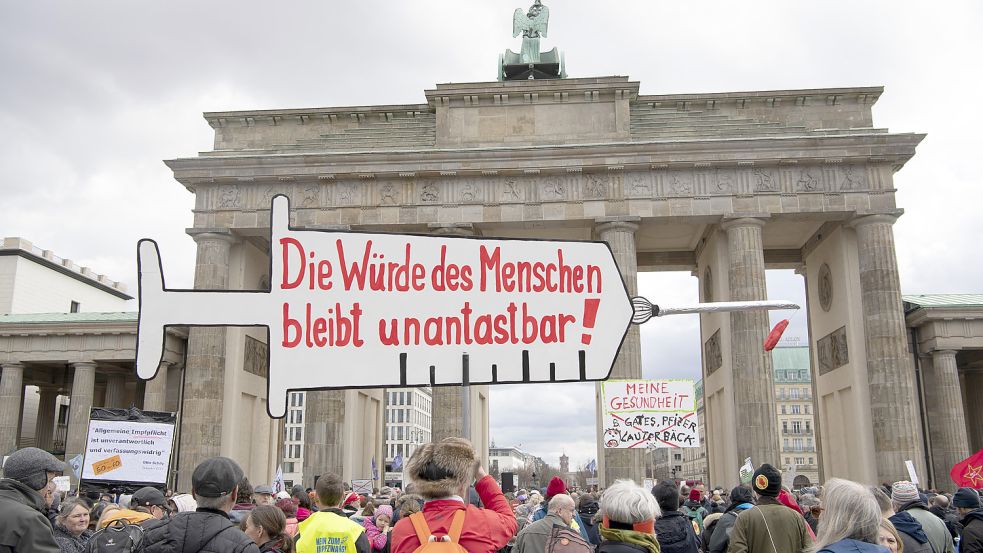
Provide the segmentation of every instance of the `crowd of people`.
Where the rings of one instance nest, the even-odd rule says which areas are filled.
[[[484,470],[472,445],[465,439],[450,438],[421,446],[406,463],[406,490],[385,487],[363,496],[352,491],[336,473],[322,474],[311,490],[296,485],[289,491],[251,485],[236,461],[221,456],[205,460],[193,470],[190,493],[174,493],[154,487],[139,488],[129,495],[94,493],[63,497],[55,491],[54,480],[67,467],[47,451],[24,447],[8,456],[0,483],[0,552],[80,553],[116,551],[250,553],[435,553],[439,550],[478,553],[957,553],[983,553],[983,507],[978,490],[961,487],[952,494],[926,492],[907,480],[875,487],[835,478],[821,486],[790,490],[782,485],[782,472],[768,464],[760,465],[748,484],[728,490],[666,480],[647,490],[630,480],[619,480],[600,491],[570,490],[561,478],[553,478],[545,488],[503,493],[499,483]]]

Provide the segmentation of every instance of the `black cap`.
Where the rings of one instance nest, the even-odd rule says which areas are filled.
[[[204,460],[195,469],[192,476],[192,487],[194,494],[203,497],[220,497],[230,493],[237,488],[238,483],[242,480],[244,473],[237,463],[231,459],[224,457],[216,457]]]
[[[145,487],[137,490],[131,497],[131,505],[143,507],[152,506],[158,506],[163,507],[167,504],[163,494],[159,489],[151,487]]]
[[[752,483],[754,491],[760,495],[770,497],[777,497],[781,490],[781,472],[770,464],[765,463],[758,468],[753,474]]]
[[[977,509],[981,507],[981,499],[979,495],[974,489],[963,487],[957,490],[953,497],[953,506],[959,508],[959,507]]]

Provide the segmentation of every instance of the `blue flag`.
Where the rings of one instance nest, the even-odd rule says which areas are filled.
[[[80,453],[68,461],[69,464],[72,468],[75,474],[77,480],[81,478],[81,472],[83,461],[83,457]]]
[[[596,472],[596,459],[592,459],[584,468],[592,473]]]
[[[402,468],[403,460],[401,454],[397,453],[396,457],[393,460],[391,465],[393,470],[396,471],[400,470]]]
[[[373,480],[377,480],[378,478],[378,472],[376,460],[374,456],[373,456],[371,460],[371,464],[372,476]]]

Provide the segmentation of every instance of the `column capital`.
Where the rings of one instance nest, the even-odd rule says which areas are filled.
[[[595,227],[598,232],[604,232],[614,230],[620,230],[633,233],[637,231],[640,225],[641,217],[637,216],[606,216],[604,217],[599,217],[595,219]]]
[[[16,370],[22,370],[25,368],[24,363],[17,361],[8,362],[0,363],[0,369],[7,370],[7,369]]]
[[[96,369],[99,365],[93,361],[79,361],[70,364],[73,368],[78,369],[89,369],[87,368]]]
[[[203,241],[215,241],[224,242],[230,244],[234,244],[238,240],[231,230],[224,228],[187,228],[186,233],[194,239],[199,244]]]
[[[958,350],[952,349],[932,349],[931,353],[933,357],[937,355],[940,356],[950,356],[954,357],[958,352]]]
[[[728,215],[723,217],[720,226],[725,232],[733,228],[754,226],[761,228],[767,223],[770,216],[765,214],[757,214],[753,215]]]
[[[845,223],[847,226],[855,229],[869,224],[884,223],[893,225],[904,212],[903,210],[899,209],[894,211],[886,213],[881,213],[863,214],[859,213]]]

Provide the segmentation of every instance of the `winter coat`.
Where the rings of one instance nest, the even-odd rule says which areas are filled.
[[[811,510],[807,510],[804,515],[804,518],[807,524],[812,530],[814,535],[818,528],[818,519],[812,514]]]
[[[425,503],[422,511],[431,533],[447,534],[455,512],[465,509],[466,515],[459,543],[471,553],[493,553],[504,547],[517,532],[517,522],[508,501],[493,477],[488,474],[476,483],[475,487],[485,507],[481,509],[454,499],[431,500]],[[410,553],[420,546],[415,530],[409,517],[404,517],[397,522],[391,534],[391,553]]]
[[[57,524],[53,529],[53,535],[60,548],[63,553],[84,553],[89,540],[94,533],[90,530],[86,529],[81,535],[75,536],[62,526]]]
[[[933,514],[940,518],[945,524],[953,539],[958,538],[961,527],[958,514],[950,510],[941,509],[938,505],[934,505],[928,509]]]
[[[298,507],[297,514],[297,518],[296,516],[298,522],[302,522],[312,514],[312,511],[303,507]]]
[[[313,514],[304,521],[298,525],[298,534],[296,538],[296,550],[300,553],[313,553],[323,546],[317,543],[319,539],[341,538],[341,542],[337,544],[328,544],[329,550],[347,553],[370,553],[371,549],[363,526],[349,519],[346,512],[337,508],[327,508]]]
[[[943,521],[929,511],[922,501],[914,501],[903,505],[895,511],[900,512],[907,512],[920,523],[928,537],[934,553],[954,553],[954,547],[953,540]]]
[[[229,514],[230,519],[237,524],[240,524],[244,522],[255,505],[248,503],[239,503],[234,505]]]
[[[758,505],[739,514],[734,524],[727,553],[801,553],[813,544],[803,517],[791,509],[771,498],[762,497]]]
[[[961,521],[962,526],[963,526],[959,544],[959,553],[983,553],[983,509],[978,509],[965,515]]]
[[[574,516],[574,521],[579,532],[584,540],[590,542],[590,538],[585,527],[585,525],[579,513],[575,511]],[[548,501],[544,501],[541,506],[533,515],[532,522],[538,521],[542,519],[547,515],[548,505]],[[575,525],[572,523],[571,527]]]
[[[0,480],[0,519],[0,552],[5,553],[9,552],[18,553],[24,552],[59,553],[60,547],[53,537],[51,524],[45,514],[46,509],[42,496],[36,491],[18,481],[4,478]]]
[[[588,536],[588,542],[592,544],[595,548],[600,544],[601,540],[599,532],[599,524],[593,521],[591,513],[577,513],[584,522],[584,524],[581,528],[585,530]]]
[[[283,553],[282,545],[282,540],[271,540],[259,546],[260,553]]]
[[[179,513],[155,523],[149,522],[144,525],[145,531],[141,553],[188,553],[192,552],[213,553],[260,553],[256,544],[231,521],[227,513],[217,510],[200,507],[195,511]]]
[[[692,522],[687,515],[677,510],[664,511],[660,517],[656,519],[654,526],[656,537],[662,553],[697,553],[700,547],[700,541],[695,533]]]
[[[816,552],[817,553],[890,553],[886,547],[876,544],[869,543],[851,539],[845,539],[833,543]]]
[[[658,540],[653,535],[630,530],[606,528],[602,526],[600,530],[602,541],[598,549],[598,553],[660,553],[660,545]]]
[[[294,538],[298,531],[298,526],[299,520],[295,517],[287,517],[286,520],[285,533],[292,538]]]
[[[365,517],[362,524],[365,529],[365,533],[370,545],[372,551],[383,551],[387,545],[389,536],[380,530],[373,521],[371,517]]]
[[[514,546],[512,550],[513,553],[542,553],[546,551],[546,546],[549,539],[554,525],[568,526],[557,513],[550,513],[543,518],[527,525],[518,535]]]
[[[902,540],[904,553],[932,553],[931,544],[920,523],[916,520],[908,512],[901,512],[893,515],[888,519],[895,527],[899,534]]]
[[[754,506],[750,503],[733,504],[721,517],[717,522],[713,531],[709,537],[708,553],[726,553],[730,540],[734,525],[739,514]]]

